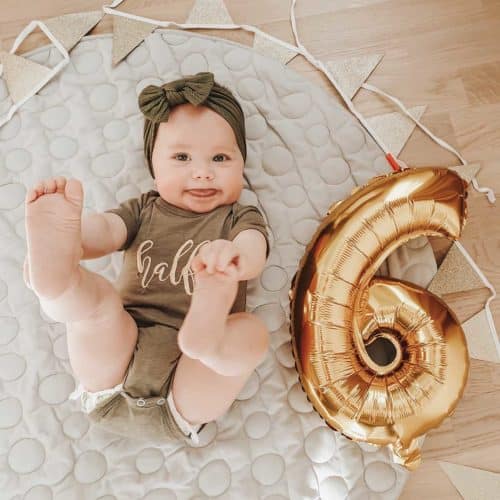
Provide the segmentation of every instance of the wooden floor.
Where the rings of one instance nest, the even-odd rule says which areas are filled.
[[[500,0],[298,0],[296,10],[298,31],[302,42],[314,56],[324,61],[336,58],[383,52],[385,57],[368,81],[400,99],[408,106],[428,105],[421,121],[439,136],[457,148],[469,162],[481,162],[482,168],[478,176],[479,183],[493,188],[499,200],[496,206],[490,205],[484,196],[471,189],[469,199],[469,218],[461,241],[495,287],[500,293]],[[472,359],[469,380],[464,396],[455,412],[440,428],[429,433],[424,445],[422,466],[410,476],[401,499],[455,499],[460,497],[436,461],[448,461],[500,473],[500,365]],[[26,9],[16,0],[2,0],[0,35],[3,50],[9,51],[17,34],[33,19],[45,19],[59,15],[100,9],[104,2],[100,0],[39,0]],[[289,21],[289,0],[226,0],[226,6],[235,22],[255,25],[265,31],[293,44],[293,37]],[[434,165],[449,166],[460,164],[455,157],[435,144],[418,129],[410,139],[400,156],[410,166]],[[127,0],[117,9],[157,19],[184,22],[194,0]],[[444,297],[463,321],[481,309],[488,294],[487,289]],[[355,98],[358,109],[367,116],[397,110],[382,99],[362,89]],[[336,93],[324,76],[299,55],[287,64],[338,99]],[[253,34],[242,31],[218,31],[198,30],[203,33],[226,38],[251,46]],[[44,34],[37,30],[17,50],[18,55],[49,42]],[[110,32],[112,27],[111,16],[106,16],[90,34]],[[500,331],[500,300],[494,300],[491,305],[497,326]],[[442,242],[432,241],[440,260],[444,251]]]

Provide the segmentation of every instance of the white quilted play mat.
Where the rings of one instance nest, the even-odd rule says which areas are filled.
[[[0,131],[0,497],[11,500],[93,499],[198,499],[212,497],[224,499],[398,499],[409,473],[391,460],[388,449],[353,442],[330,429],[310,405],[298,381],[290,344],[288,290],[306,245],[331,204],[348,196],[354,187],[390,170],[382,152],[354,117],[325,92],[289,68],[242,45],[212,37],[174,30],[157,30],[116,67],[111,69],[112,35],[86,36],[71,52],[69,65],[25,104]],[[262,276],[248,283],[247,309],[261,316],[271,332],[271,348],[264,362],[256,369],[228,414],[202,429],[199,444],[143,442],[136,436],[122,438],[89,424],[77,401],[67,399],[77,383],[68,360],[65,325],[53,322],[42,313],[36,296],[24,285],[22,269],[25,255],[24,204],[26,189],[40,179],[58,175],[78,178],[84,185],[86,211],[103,211],[154,187],[144,163],[142,136],[143,118],[138,109],[137,96],[144,87],[201,71],[213,71],[218,82],[229,87],[240,101],[246,116],[248,155],[245,170],[249,182],[239,202],[260,206],[268,221],[272,250]],[[394,275],[426,287],[435,269],[435,261],[426,238],[407,243],[383,265]],[[114,282],[118,275],[123,254],[119,253],[82,264]],[[22,55],[53,68],[62,56],[50,45]],[[0,80],[0,113],[5,113],[12,101]]]

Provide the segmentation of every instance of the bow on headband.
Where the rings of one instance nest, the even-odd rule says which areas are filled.
[[[143,89],[139,97],[139,108],[146,118],[154,122],[158,122],[167,121],[171,110],[174,106],[188,102],[196,106],[204,102],[209,95],[214,85],[214,78],[213,73],[207,72],[201,72],[193,76],[176,80],[168,83],[162,86],[149,85]]]

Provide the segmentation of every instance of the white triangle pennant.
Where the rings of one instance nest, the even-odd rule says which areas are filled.
[[[343,91],[352,99],[361,86],[377,66],[383,58],[384,54],[373,54],[359,57],[353,57],[330,61],[326,62],[327,68]]]
[[[500,363],[500,344],[496,332],[491,331],[488,321],[485,308],[478,313],[470,318],[461,325],[466,336],[469,354],[473,358],[491,362]]]
[[[101,20],[104,15],[103,11],[92,11],[83,13],[69,14],[44,20],[44,22],[53,35],[57,38],[67,51],[70,51],[80,40],[88,32]]]
[[[234,24],[234,23],[227,9],[223,0],[196,0],[194,5],[191,10],[186,21],[187,24]]]
[[[438,462],[462,497],[466,500],[491,500],[499,498],[500,486],[500,474],[466,466],[444,462]]]
[[[269,39],[257,32],[254,37],[253,45],[253,49],[257,52],[261,54],[278,60],[284,64],[286,64],[298,54],[298,52],[289,49]]]
[[[415,123],[407,116],[398,112],[394,112],[385,114],[373,116],[366,119],[370,126],[394,156],[398,156],[400,152],[403,148],[415,127]],[[427,106],[416,106],[408,110],[412,116],[419,120],[425,111]]]
[[[437,272],[427,289],[431,292],[439,296],[451,293],[454,293],[482,288],[486,286],[462,253],[455,242],[451,247],[441,264]]]
[[[153,24],[142,22],[121,16],[113,16],[113,34],[112,57],[112,65],[115,66],[117,64],[142,42],[157,26]]]
[[[33,88],[37,86],[43,80],[47,78],[52,73],[51,69],[20,56],[2,51],[0,51],[0,62],[3,66],[3,77],[6,83],[10,96],[15,104],[33,93]]]
[[[480,170],[481,165],[478,163],[462,165],[448,168],[455,171],[466,181],[470,183]]]

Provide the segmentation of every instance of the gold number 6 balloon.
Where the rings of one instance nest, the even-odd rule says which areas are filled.
[[[438,235],[458,240],[466,220],[467,183],[454,171],[443,168],[410,168],[402,171],[376,177],[345,200],[332,205],[307,246],[292,282],[290,292],[290,331],[294,358],[300,382],[314,408],[330,427],[354,440],[391,446],[395,461],[410,469],[417,468],[421,459],[417,438],[438,425],[453,411],[462,395],[468,375],[469,361],[465,336],[455,316],[441,299],[419,286],[399,280],[374,278],[375,272],[392,251],[410,239],[425,235]],[[367,353],[367,346],[382,337],[392,344],[395,355],[390,364],[380,365]]]

